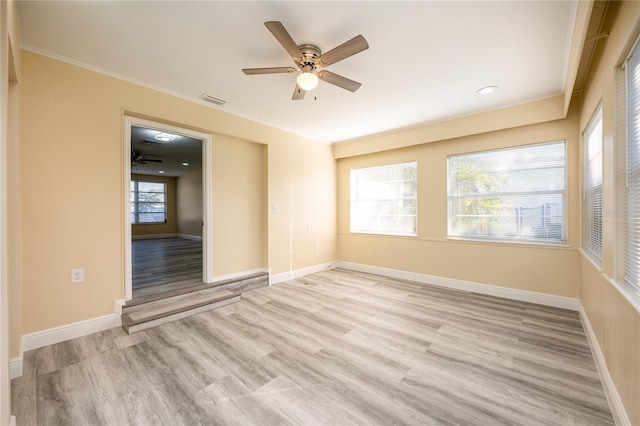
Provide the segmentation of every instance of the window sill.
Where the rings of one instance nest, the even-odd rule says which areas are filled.
[[[544,248],[552,248],[569,249],[573,247],[565,242],[556,243],[550,242],[519,241],[517,240],[503,240],[481,239],[457,237],[452,237],[450,236],[445,239],[448,241],[457,242],[472,243],[493,244],[502,246],[505,245],[524,246]]]
[[[360,231],[350,231],[346,234],[355,235],[375,236],[392,237],[399,237],[414,238],[418,238],[418,234],[414,234],[392,233],[370,232]]]
[[[627,301],[636,311],[640,315],[640,294],[637,289],[626,283],[619,283],[616,279],[609,278],[609,281],[612,285]]]

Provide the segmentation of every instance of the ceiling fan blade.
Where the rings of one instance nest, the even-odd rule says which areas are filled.
[[[319,79],[347,90],[354,92],[360,88],[361,83],[354,81],[331,72],[326,70],[320,70],[318,74]]]
[[[369,48],[369,46],[366,40],[362,35],[358,35],[350,40],[321,55],[318,61],[319,64],[323,66],[327,66],[347,58],[356,54]]]
[[[264,24],[269,30],[277,40],[284,48],[289,54],[293,58],[298,58],[303,55],[295,42],[280,21],[269,21],[264,23]]]
[[[306,93],[306,91],[301,88],[297,83],[292,96],[292,100],[302,100],[304,97]]]
[[[288,73],[295,72],[297,68],[289,67],[273,67],[269,68],[247,68],[241,70],[247,75],[271,74],[278,73]]]

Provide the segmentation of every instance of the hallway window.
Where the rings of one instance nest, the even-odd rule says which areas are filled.
[[[350,231],[357,233],[388,234],[393,235],[417,235],[417,161],[404,163],[357,169],[352,169],[350,173],[351,190],[350,194],[351,202]]]
[[[131,209],[131,224],[157,223],[166,223],[166,187],[165,183],[157,182],[150,182],[131,180],[131,197],[130,195]]]
[[[565,141],[554,142],[449,156],[448,161],[448,236],[458,238],[488,240],[557,243],[565,243],[566,178],[565,165]]]

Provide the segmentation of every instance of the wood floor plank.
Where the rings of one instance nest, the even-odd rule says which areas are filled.
[[[134,299],[139,299],[153,297],[159,294],[168,293],[199,286],[203,283],[202,242],[180,238],[161,238],[153,239],[133,240],[131,245],[132,253],[132,290]]]
[[[239,303],[218,310],[206,312],[130,336],[116,328],[25,353],[24,376],[12,382],[12,405],[19,425],[179,425],[205,424],[332,425],[370,424],[443,425],[532,425],[549,424],[614,425],[579,317],[576,312],[337,269],[245,293]]]

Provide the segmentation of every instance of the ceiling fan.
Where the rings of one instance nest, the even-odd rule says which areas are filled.
[[[369,45],[363,36],[359,35],[323,54],[317,46],[310,44],[297,45],[280,21],[269,21],[264,24],[292,58],[296,67],[246,68],[241,70],[247,75],[300,72],[298,77],[292,100],[299,100],[303,99],[306,91],[313,90],[317,85],[319,79],[355,93],[362,84],[321,68],[328,66],[368,49]]]
[[[156,159],[149,159],[145,157],[144,156],[144,155],[138,152],[132,151],[131,156],[131,162],[132,166],[143,165],[149,163],[149,162],[162,163],[162,160]]]

